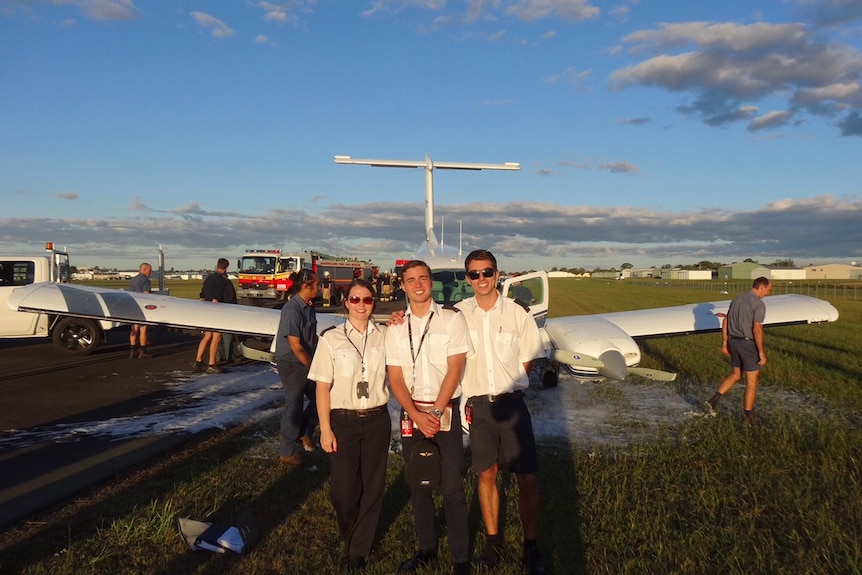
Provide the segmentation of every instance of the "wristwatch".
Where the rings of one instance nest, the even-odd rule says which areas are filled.
[[[443,414],[443,411],[436,407],[433,407],[430,412],[437,420],[441,419]]]

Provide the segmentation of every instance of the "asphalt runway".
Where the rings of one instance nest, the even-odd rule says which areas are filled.
[[[111,331],[107,342],[92,354],[82,358],[66,355],[55,348],[49,339],[0,340],[0,504],[0,528],[6,528],[79,492],[114,476],[120,471],[174,447],[189,438],[189,434],[169,434],[153,437],[118,440],[85,438],[75,441],[57,442],[45,441],[17,447],[13,438],[21,432],[57,425],[129,416],[151,410],[167,393],[163,385],[177,370],[190,370],[199,338],[193,335],[158,329],[154,330],[156,343],[150,346],[151,360],[132,360],[128,359],[128,328]]]
[[[184,371],[190,372],[200,336],[151,326],[150,360],[132,360],[128,358],[128,327],[122,327],[109,332],[108,340],[87,357],[75,357],[62,353],[46,338],[19,340],[0,339],[0,529],[4,529],[83,491],[190,439],[192,434],[178,432],[128,439],[85,437],[62,441],[45,440],[18,445],[16,436],[46,428],[141,415],[160,409],[171,394],[165,384]],[[387,316],[395,309],[403,309],[404,301],[378,304],[377,317]],[[318,313],[339,312],[339,308],[318,308]]]

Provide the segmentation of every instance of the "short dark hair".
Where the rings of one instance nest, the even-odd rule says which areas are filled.
[[[768,286],[770,283],[770,279],[764,276],[760,276],[753,281],[752,288],[755,289]]]
[[[428,271],[429,277],[432,273],[430,266],[425,262],[421,260],[415,259],[407,262],[403,267],[401,271],[402,279],[406,271],[416,267],[424,267]]]
[[[225,258],[219,258],[217,262],[217,264],[216,268],[218,269],[222,269],[226,270],[228,268],[229,264],[229,260]]]
[[[464,263],[465,269],[469,268],[469,263],[473,261],[477,261],[486,260],[491,262],[496,271],[498,269],[497,262],[495,257],[490,251],[486,250],[479,249],[471,252],[466,258]]]

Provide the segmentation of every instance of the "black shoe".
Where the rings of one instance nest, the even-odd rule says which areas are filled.
[[[529,575],[545,575],[545,568],[537,545],[534,543],[532,544],[525,544],[523,554],[523,564],[524,568]]]
[[[356,572],[364,570],[366,566],[366,561],[365,557],[361,556],[354,556],[352,555],[348,557],[347,564],[347,572]]]
[[[152,357],[147,351],[145,348],[140,348],[138,352],[137,357],[139,359],[149,359]]]
[[[129,355],[129,359],[137,359],[138,355],[138,352],[136,348],[132,348],[130,351]]]
[[[413,572],[428,565],[432,561],[436,559],[437,555],[436,551],[430,552],[419,549],[413,557],[403,562],[399,568],[399,572]]]
[[[481,566],[490,569],[496,568],[500,561],[503,551],[502,547],[500,545],[490,542],[486,542],[482,555],[478,558],[477,563]]]
[[[470,575],[471,570],[469,562],[462,562],[453,564],[452,575]]]
[[[196,371],[200,372],[204,372],[207,368],[207,364],[203,362],[199,361],[195,361],[192,365],[193,369]]]

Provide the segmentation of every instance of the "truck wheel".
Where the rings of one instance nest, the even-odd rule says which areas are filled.
[[[101,336],[101,330],[95,321],[88,319],[65,317],[57,322],[52,334],[54,344],[68,354],[83,356],[92,353],[100,342]]]

